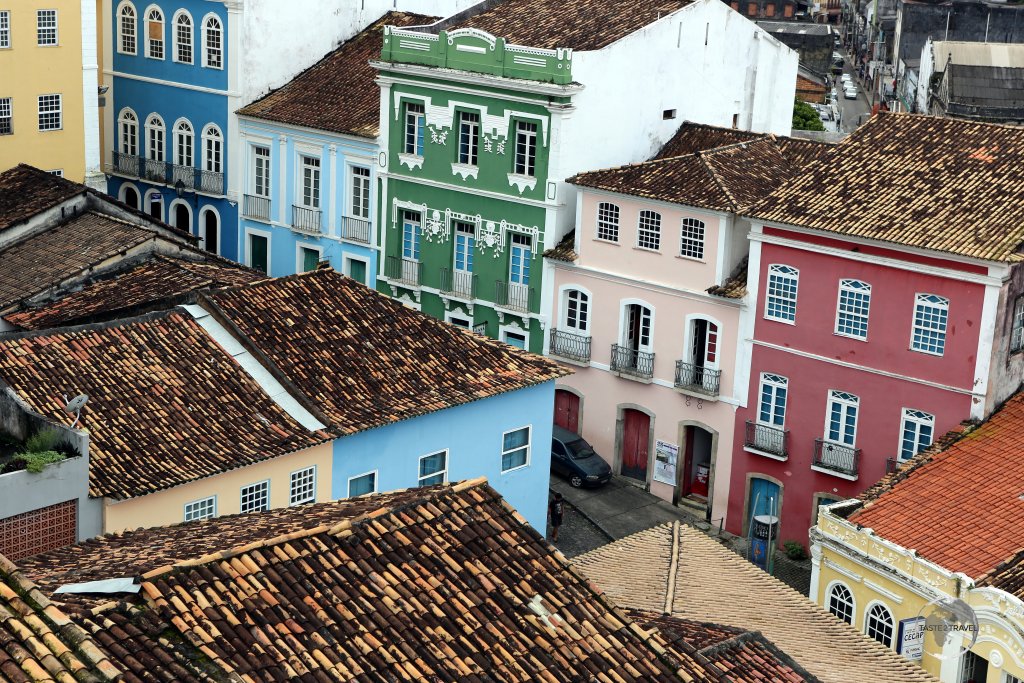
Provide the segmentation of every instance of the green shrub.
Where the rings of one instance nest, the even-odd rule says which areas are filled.
[[[798,99],[794,103],[792,126],[793,130],[824,131],[824,126],[816,110],[809,104]]]
[[[46,465],[61,461],[66,458],[63,454],[51,450],[49,451],[36,452],[20,454],[20,458],[24,460],[26,471],[33,473],[41,473]]]
[[[70,454],[74,455],[74,449],[62,440],[62,435],[56,429],[45,429],[37,432],[26,440],[22,452],[16,454],[10,463],[4,468],[4,472],[24,469],[32,473],[41,473],[46,465],[64,460]]]
[[[25,441],[24,450],[27,453],[41,453],[54,451],[56,447],[62,438],[60,433],[54,429],[45,429],[37,432],[30,437]]]
[[[798,561],[807,559],[808,555],[803,545],[797,541],[786,541],[783,545],[786,554],[790,559]]]

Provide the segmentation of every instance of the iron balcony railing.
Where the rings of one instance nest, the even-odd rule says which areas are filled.
[[[190,166],[184,166],[171,164],[171,184],[176,186],[180,182],[184,189],[194,190],[196,186],[196,175],[197,169]]]
[[[112,162],[109,169],[112,174],[143,179],[151,182],[175,186],[180,184],[183,189],[192,190],[214,195],[225,195],[224,173],[198,169],[190,166],[184,166],[145,158],[135,155],[112,151]]]
[[[419,286],[422,281],[422,262],[410,259],[392,256],[388,256],[385,261],[385,277],[404,285],[409,286]]]
[[[526,285],[498,280],[496,284],[496,305],[509,310],[525,313],[535,307],[535,288]]]
[[[145,159],[144,165],[145,171],[145,179],[151,181],[161,183],[167,183],[168,173],[167,163],[163,161],[158,161],[150,159]]]
[[[343,216],[341,223],[341,238],[366,244],[370,244],[370,221],[366,219],[349,216]]]
[[[581,362],[589,362],[591,357],[591,337],[555,329],[551,329],[549,339],[549,354]]]
[[[293,205],[292,225],[292,229],[298,232],[309,234],[317,235],[321,234],[322,217],[322,213],[320,209],[298,206]]]
[[[845,445],[834,443],[820,438],[815,440],[814,453],[812,465],[846,475],[856,476],[858,472],[860,449]]]
[[[642,378],[649,379],[653,377],[653,370],[655,354],[634,349],[616,344],[611,344],[611,360],[610,369],[613,371]]]
[[[746,424],[744,446],[781,457],[788,457],[788,449],[789,431],[784,429],[747,420]]]
[[[441,280],[440,291],[444,294],[466,300],[472,300],[476,298],[477,291],[478,277],[471,272],[460,270],[456,270],[449,268],[443,268],[439,271]]]
[[[473,332],[480,335],[485,336],[487,335],[487,325],[486,321],[473,326]]]
[[[675,377],[675,387],[712,396],[719,396],[721,370],[704,367],[680,360],[676,362]]]
[[[122,153],[115,151],[112,154],[112,172],[115,174],[135,177],[139,177],[141,157],[134,155]]]
[[[271,201],[269,197],[260,196],[245,194],[243,197],[243,215],[248,218],[265,221],[270,221],[270,215]]]
[[[220,195],[224,194],[224,177],[223,173],[204,170],[199,170],[198,190],[205,193]]]

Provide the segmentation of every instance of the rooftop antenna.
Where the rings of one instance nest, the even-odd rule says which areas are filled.
[[[68,401],[68,400],[65,394],[64,397],[66,404],[64,408],[65,412],[76,415],[75,421],[72,423],[71,428],[73,428],[79,423],[81,410],[88,400],[89,396],[85,394],[81,394]]]

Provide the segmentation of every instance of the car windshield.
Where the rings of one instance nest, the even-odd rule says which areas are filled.
[[[583,439],[581,438],[565,444],[567,447],[573,459],[583,459],[594,454],[594,451],[591,445]]]

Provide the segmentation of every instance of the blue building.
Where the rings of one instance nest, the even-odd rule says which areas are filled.
[[[337,270],[374,288],[377,265],[376,233],[379,107],[380,95],[369,61],[380,55],[383,26],[418,24],[430,18],[414,14],[389,12],[276,91],[238,110],[242,166],[242,195],[239,235],[242,241],[240,261],[276,277],[313,269],[319,261],[328,261]]]
[[[121,1],[112,4],[107,20],[107,53],[112,74],[105,107],[108,154],[108,192],[126,203],[199,236],[206,250],[237,260],[237,202],[227,196],[230,147],[229,113],[236,98],[231,96],[237,70],[231,48],[233,32],[237,31],[237,12],[228,12],[229,1],[175,0],[168,2]]]

